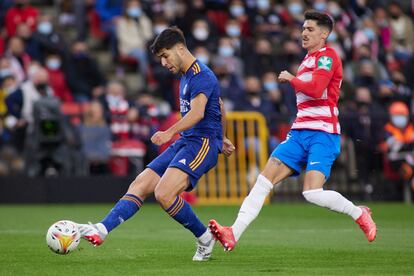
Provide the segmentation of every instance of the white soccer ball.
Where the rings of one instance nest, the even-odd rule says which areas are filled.
[[[81,236],[77,226],[74,222],[67,220],[62,220],[55,223],[48,229],[46,237],[46,241],[49,248],[54,252],[60,254],[67,254],[75,250],[79,244]]]

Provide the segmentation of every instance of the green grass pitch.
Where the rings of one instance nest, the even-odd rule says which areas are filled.
[[[113,232],[101,247],[94,248],[82,240],[77,250],[68,255],[57,255],[48,249],[45,242],[45,235],[48,227],[54,222],[63,218],[80,222],[97,221],[105,215],[113,205],[0,205],[0,275],[414,275],[414,207],[400,204],[370,204],[379,230],[375,243],[368,243],[356,224],[348,217],[308,204],[286,204],[266,205],[257,220],[250,226],[233,252],[224,253],[220,244],[216,244],[211,262],[195,263],[191,260],[195,250],[195,241],[191,234],[170,218],[158,205],[148,204],[136,215]],[[231,224],[237,214],[238,206],[214,206],[210,207],[195,207],[195,211],[205,223],[211,218],[216,218],[220,223]]]

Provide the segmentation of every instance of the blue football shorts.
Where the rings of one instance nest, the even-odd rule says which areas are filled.
[[[271,156],[276,158],[295,171],[291,176],[298,176],[302,169],[306,167],[306,171],[315,170],[319,171],[325,175],[327,180],[329,177],[333,163],[340,153],[340,134],[331,134],[326,132],[314,130],[306,130],[291,130],[284,141],[280,143],[272,153]]]
[[[178,168],[188,174],[190,184],[186,191],[190,191],[195,188],[196,184],[203,174],[207,172],[217,164],[219,149],[217,140],[204,137],[192,137],[188,138],[182,137],[171,145],[160,155],[147,165],[147,167],[155,171],[160,177],[164,174],[168,167],[173,167]]]

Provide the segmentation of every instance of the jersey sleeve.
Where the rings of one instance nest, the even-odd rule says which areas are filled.
[[[202,93],[206,95],[207,98],[210,98],[211,94],[213,93],[215,80],[210,76],[202,72],[197,74],[191,79],[189,87],[189,90],[191,94],[191,99],[195,98],[198,94]]]
[[[323,51],[317,55],[316,60],[315,69],[312,74],[312,81],[303,81],[296,77],[292,79],[291,83],[296,91],[300,91],[309,96],[316,98],[322,97],[323,92],[328,86],[333,76],[336,69],[339,64],[338,58],[335,52],[331,49]]]

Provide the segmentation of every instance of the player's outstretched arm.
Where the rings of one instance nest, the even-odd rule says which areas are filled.
[[[191,108],[189,112],[176,123],[165,131],[159,131],[154,134],[151,138],[152,142],[157,145],[161,145],[171,140],[174,135],[181,132],[186,130],[192,127],[202,119],[204,118],[205,108],[208,100],[205,94],[199,93],[196,97],[192,99],[190,104]]]

